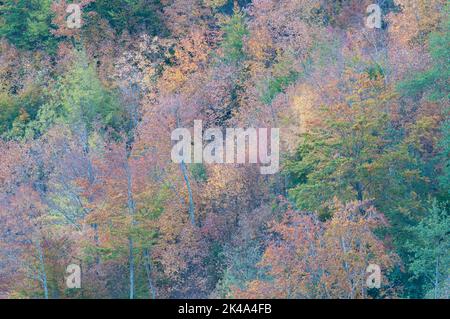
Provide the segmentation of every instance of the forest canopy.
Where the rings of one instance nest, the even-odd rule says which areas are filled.
[[[450,294],[450,148],[449,90],[450,30],[450,6],[447,0],[99,0],[2,0],[0,10],[0,298],[317,298],[449,298]],[[173,162],[171,133],[178,128],[192,128],[195,120],[222,133],[231,128],[279,128],[279,172],[269,175],[260,174],[261,160],[254,163]],[[75,289],[66,283],[68,265],[78,265],[82,271],[81,287]],[[376,287],[366,284],[369,264],[380,268],[380,284]]]

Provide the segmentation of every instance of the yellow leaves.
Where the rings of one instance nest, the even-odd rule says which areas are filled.
[[[180,85],[184,83],[186,79],[186,77],[182,72],[180,69],[172,68],[170,68],[163,74],[162,81],[164,84],[162,87],[169,92],[172,92],[176,90],[176,89],[180,87]]]
[[[415,122],[408,125],[408,131],[407,143],[412,146],[413,146],[426,158],[431,156],[435,156],[439,149],[438,145],[439,141],[439,132],[440,124],[443,119],[442,115],[423,115],[419,114]],[[438,112],[436,109],[434,112]]]
[[[299,135],[305,133],[310,132],[313,128],[318,126],[322,120],[318,115],[318,109],[320,101],[320,97],[317,91],[311,86],[307,84],[301,84],[295,88],[291,95],[289,102],[290,106],[285,117],[282,118],[284,124],[288,133],[282,135],[283,141],[286,145],[288,150],[292,151],[297,147]]]
[[[247,42],[246,41],[247,50],[254,60],[262,62],[269,58],[272,53],[273,47],[272,39],[266,29],[253,29],[251,34]]]
[[[164,72],[162,76],[160,87],[161,90],[171,92],[181,88],[188,78],[189,75],[194,73],[199,70],[199,68],[207,62],[210,48],[204,31],[200,30],[193,30],[187,37],[182,39],[176,48],[173,56],[174,64],[173,66],[167,68]]]
[[[316,92],[311,87],[306,85],[303,85],[298,88],[298,95],[293,97],[293,108],[298,114],[300,122],[300,132],[303,133],[308,132],[314,126],[317,119],[315,116],[315,108],[317,107],[317,103],[319,99]]]
[[[224,5],[229,1],[227,0],[203,0],[203,3],[207,6],[214,8],[216,8],[220,7]]]

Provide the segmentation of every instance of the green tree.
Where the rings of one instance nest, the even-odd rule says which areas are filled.
[[[18,48],[24,50],[31,50],[40,49],[48,51],[56,49],[57,39],[53,37],[51,31],[54,27],[52,24],[53,13],[51,9],[52,0],[5,0],[0,3],[0,37],[4,37]]]
[[[409,267],[412,272],[417,276],[425,277],[426,297],[435,298],[443,298],[448,299],[450,295],[450,273],[449,269],[450,259],[450,216],[447,208],[443,205],[439,205],[435,199],[431,204],[428,215],[419,223],[411,229],[416,238],[413,242],[409,240],[407,244],[414,257],[412,262]]]
[[[159,0],[96,0],[87,7],[87,11],[96,11],[100,17],[106,19],[116,32],[120,33],[126,30],[131,33],[135,33],[141,31],[145,31],[154,35],[163,33],[166,31],[160,20],[159,12],[162,7]]]
[[[223,23],[222,27],[222,31],[224,32],[223,40],[221,44],[221,47],[223,51],[223,57],[226,62],[232,63],[236,63],[240,61],[245,57],[244,46],[244,37],[249,34],[246,23],[245,18],[245,14],[237,9],[235,9],[233,14],[227,21]]]
[[[329,215],[328,207],[335,197],[342,201],[362,200],[375,200],[377,208],[388,216],[394,224],[404,224],[414,210],[421,207],[414,192],[426,192],[426,185],[420,171],[420,166],[416,159],[410,155],[408,145],[399,137],[400,133],[392,128],[389,110],[389,106],[395,96],[384,84],[381,77],[373,81],[368,73],[351,74],[356,80],[341,89],[345,91],[344,103],[336,102],[336,104],[322,107],[317,116],[324,122],[304,135],[295,157],[286,163],[286,170],[291,178],[290,194],[299,209],[317,212],[325,218]]]
[[[407,80],[399,84],[399,89],[406,95],[411,96],[415,96],[419,94],[428,94],[428,97],[432,100],[438,100],[445,99],[448,101],[449,96],[450,78],[450,68],[449,64],[450,50],[450,5],[447,5],[443,13],[446,18],[443,21],[440,31],[434,32],[429,35],[428,42],[429,51],[432,58],[432,64],[430,68],[422,72],[416,73]]]
[[[444,193],[443,194],[444,197],[449,198],[450,196],[450,119],[447,119],[442,125],[441,131],[442,133],[442,137],[440,143],[442,150],[439,156],[442,161],[443,165],[442,173],[439,178],[440,186]]]
[[[270,76],[263,81],[261,90],[262,92],[260,97],[261,101],[267,105],[269,105],[277,95],[285,90],[286,88],[297,80],[300,74],[296,70],[292,68],[293,58],[289,55],[279,57],[277,61],[274,63],[271,76]]]
[[[9,139],[19,139],[24,136],[27,125],[36,118],[38,112],[41,106],[45,104],[47,96],[46,91],[42,83],[37,81],[25,87],[25,89],[16,95],[10,94],[7,92],[0,93],[0,135]]]
[[[56,123],[61,122],[74,125],[83,125],[89,132],[94,124],[98,123],[104,127],[111,127],[115,129],[120,129],[124,119],[121,109],[115,94],[104,87],[98,77],[92,64],[90,64],[86,56],[83,52],[79,52],[76,60],[72,68],[59,79],[50,95],[49,101],[39,110],[38,117],[30,126],[29,133],[39,135],[44,132],[51,126]]]
[[[399,92],[405,96],[412,97],[418,100],[422,97],[430,101],[439,103],[442,105],[444,121],[440,125],[440,141],[439,145],[441,150],[433,163],[429,163],[436,165],[432,169],[440,174],[438,178],[440,186],[440,194],[436,195],[439,199],[443,198],[444,201],[449,199],[449,180],[450,170],[449,165],[450,151],[449,146],[450,142],[449,131],[449,116],[450,112],[449,105],[450,69],[449,65],[450,49],[450,20],[449,16],[450,8],[448,4],[442,12],[444,18],[438,31],[430,33],[428,37],[428,48],[431,58],[431,64],[429,68],[424,71],[413,74],[406,80],[398,84]],[[442,170],[436,168],[441,168]]]
[[[377,230],[381,234],[391,238],[397,253],[407,265],[413,260],[411,254],[405,242],[414,238],[409,227],[416,225],[426,211],[426,200],[434,190],[434,170],[428,175],[429,162],[421,158],[421,140],[436,130],[425,120],[420,120],[413,124],[408,132],[393,125],[391,106],[396,104],[396,94],[385,85],[381,74],[373,78],[367,73],[351,74],[350,84],[340,85],[340,89],[344,92],[344,97],[333,105],[324,106],[316,115],[322,122],[305,135],[295,157],[286,163],[286,172],[290,178],[290,196],[299,209],[318,212],[322,219],[330,218],[332,214],[330,207],[334,197],[342,201],[363,200],[372,201],[375,207],[387,217],[390,227],[383,227]],[[413,274],[401,272],[399,269],[394,271],[396,278],[390,279],[405,287],[405,295],[421,294],[421,281],[409,282]]]

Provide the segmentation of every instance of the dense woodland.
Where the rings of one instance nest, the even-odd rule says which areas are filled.
[[[31,0],[0,0],[0,298],[450,298],[449,144],[450,140],[449,104],[450,4],[445,0],[81,0],[82,28],[67,28],[67,6],[73,1]],[[176,164],[171,161],[171,132],[178,127],[192,128],[194,120],[202,120],[204,127],[280,127],[280,171],[273,175],[261,175],[257,164]],[[67,265],[80,264],[82,271],[82,289],[69,289],[65,282]],[[367,6],[377,2],[382,10],[382,28],[366,28]],[[381,289],[366,287],[367,265],[378,264],[382,271]]]

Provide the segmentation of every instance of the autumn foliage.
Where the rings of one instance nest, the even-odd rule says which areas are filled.
[[[0,298],[441,298],[449,298],[449,63],[449,4],[442,0],[380,0],[381,28],[366,27],[367,6],[378,1],[242,0],[169,0],[101,1],[5,0],[0,3]],[[280,172],[261,176],[258,164],[175,164],[171,159],[171,132],[177,128],[192,128],[195,120],[202,120],[205,128],[280,128]],[[74,263],[82,268],[82,288],[68,289],[66,267]],[[67,6],[73,3],[80,5],[82,20],[81,28],[69,28]],[[367,287],[368,265],[378,265],[382,273],[380,289]]]

